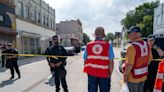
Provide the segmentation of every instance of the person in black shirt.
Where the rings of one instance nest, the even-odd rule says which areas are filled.
[[[12,48],[12,44],[10,42],[8,45],[8,50],[7,48],[4,52],[4,57],[6,61],[6,68],[9,68],[11,72],[11,78],[9,79],[13,79],[14,77],[14,68],[15,70],[18,75],[18,79],[20,79],[21,78],[20,73],[20,72],[17,62],[18,57],[18,53],[16,49]],[[12,55],[13,54],[15,55]]]
[[[56,92],[59,92],[60,90],[60,83],[61,83],[64,90],[64,92],[68,92],[68,89],[66,81],[66,71],[65,67],[66,63],[66,57],[63,58],[59,57],[56,58],[50,57],[48,61],[49,61],[49,64],[52,68],[52,70],[54,73],[55,78]],[[62,56],[67,56],[67,53],[63,46],[60,46],[59,43],[58,36],[53,36],[52,38],[53,42],[53,46],[49,47],[46,51],[46,55]]]
[[[4,67],[5,63],[5,56],[3,55],[5,52],[7,48],[7,44],[5,43],[4,43],[2,49],[2,54],[1,58],[2,62],[2,69]]]
[[[148,67],[148,71],[149,73],[147,77],[147,81],[146,79],[144,87],[145,92],[153,92],[155,82],[158,68],[158,66],[160,62],[161,61],[153,61],[155,60],[151,61],[151,62]],[[149,35],[148,40],[148,42],[150,46],[152,51],[153,59],[162,59],[164,55],[164,53],[161,48],[156,45],[155,42],[155,36],[153,35]]]
[[[48,54],[48,51],[51,50],[52,45],[53,47],[53,42],[51,41],[49,41],[49,46],[46,50],[45,54]],[[52,72],[52,67],[50,65],[50,57],[48,57],[46,58],[50,67],[50,71],[52,74],[53,70]]]

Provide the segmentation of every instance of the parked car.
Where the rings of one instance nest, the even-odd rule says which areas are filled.
[[[126,56],[126,52],[128,45],[129,42],[128,41],[124,42],[122,40],[121,44],[121,48],[120,55],[121,53],[121,58],[125,58]],[[120,72],[123,72],[123,67],[122,67],[125,61],[126,60],[120,60],[119,63],[119,68]]]
[[[86,48],[86,46],[82,46],[81,50],[84,51]]]
[[[72,55],[71,56],[75,54],[75,48],[72,46],[68,47],[65,47],[66,50],[68,55]]]

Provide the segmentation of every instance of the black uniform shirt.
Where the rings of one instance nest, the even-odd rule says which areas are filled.
[[[8,49],[4,52],[6,53],[9,54],[14,54],[18,55],[18,53],[16,49],[12,48],[13,49]],[[11,62],[15,61],[16,62],[18,58],[17,56],[16,58],[14,58],[6,60],[6,62]],[[8,56],[14,56],[12,55],[5,55]]]
[[[47,49],[45,54],[48,55],[60,56],[67,56],[67,53],[63,46],[52,46]],[[47,61],[55,63],[60,62],[64,62],[66,59],[66,57],[65,58],[61,57],[63,58],[59,57],[56,57],[59,59],[57,59],[50,57],[51,58]]]

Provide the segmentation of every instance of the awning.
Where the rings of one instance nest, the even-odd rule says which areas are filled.
[[[17,35],[17,32],[14,30],[10,28],[0,27],[0,34],[2,35],[15,36]]]

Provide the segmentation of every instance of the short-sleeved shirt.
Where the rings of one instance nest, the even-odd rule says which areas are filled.
[[[135,54],[136,56],[135,52],[136,53],[135,47],[131,44],[129,44],[127,49],[126,62],[128,64],[134,65],[135,59]],[[130,72],[128,75],[128,81],[133,83],[144,82],[147,78],[147,76],[140,78],[137,79],[133,77],[132,73]],[[149,57],[149,61],[150,63],[152,59],[152,55],[150,52]],[[151,48],[150,51],[151,53]]]
[[[114,57],[114,53],[112,45],[110,45],[109,50],[110,55],[109,53],[109,59],[112,60],[113,60],[115,56]],[[84,52],[84,53],[83,57],[85,61],[86,61],[88,53],[87,55],[87,47]]]

